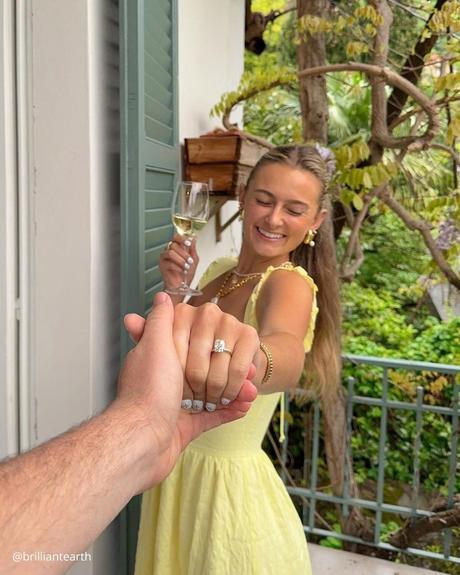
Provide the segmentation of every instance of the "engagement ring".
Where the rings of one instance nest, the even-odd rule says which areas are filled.
[[[221,353],[226,352],[232,355],[232,350],[226,348],[225,344],[225,340],[221,339],[215,339],[213,347],[212,352]]]

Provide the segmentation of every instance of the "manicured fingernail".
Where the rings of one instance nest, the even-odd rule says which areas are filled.
[[[185,263],[184,266],[184,268],[187,272],[190,268],[190,264],[189,263]]]
[[[207,402],[206,405],[206,409],[208,412],[212,412],[216,410],[217,406],[215,403]]]
[[[231,400],[226,398],[222,398],[221,401],[222,405],[226,406],[230,404]]]
[[[202,411],[203,409],[204,402],[201,400],[193,400],[193,410],[196,411]]]
[[[190,399],[186,399],[181,401],[181,405],[182,409],[189,410],[192,408],[192,400]]]
[[[192,242],[188,239],[187,238],[184,242],[184,244],[186,247],[190,247],[192,244]]]
[[[190,255],[187,260],[187,263],[191,265],[193,264],[193,259]]]

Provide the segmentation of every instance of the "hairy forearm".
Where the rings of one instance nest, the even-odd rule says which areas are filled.
[[[109,408],[106,412],[55,439],[17,458],[0,464],[0,572],[15,573],[61,573],[68,565],[51,562],[35,564],[28,562],[13,563],[12,555],[14,551],[54,553],[79,553],[84,551],[138,490],[140,476],[144,473],[144,446],[138,424],[121,409]]]
[[[261,350],[258,351],[255,361],[257,372],[253,382],[256,386],[261,394],[267,394],[292,389],[299,381],[303,368],[305,355],[303,344],[294,335],[287,333],[278,333],[269,335],[261,335],[260,339],[269,349],[272,356],[273,364],[273,372],[269,381],[263,384],[261,384],[267,368],[267,359],[265,353]]]

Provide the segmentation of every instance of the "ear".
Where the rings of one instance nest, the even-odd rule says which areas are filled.
[[[313,230],[317,230],[321,225],[323,222],[327,214],[327,210],[326,209],[322,209],[317,215],[313,224],[312,227]]]
[[[244,203],[247,189],[245,185],[242,182],[238,187],[238,200],[240,205],[244,207]]]

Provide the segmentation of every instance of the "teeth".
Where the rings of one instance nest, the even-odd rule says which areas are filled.
[[[260,233],[265,236],[272,239],[279,239],[283,237],[283,235],[281,234],[275,234],[262,229],[263,228],[257,228]]]

